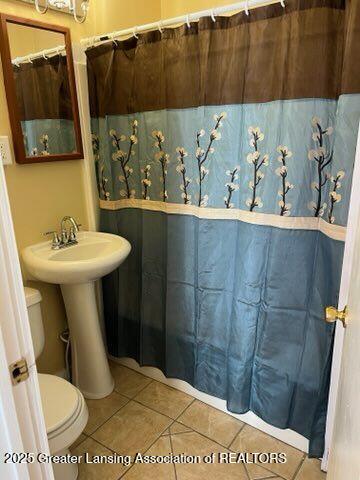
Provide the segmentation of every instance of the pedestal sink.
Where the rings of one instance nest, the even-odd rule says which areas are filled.
[[[67,314],[71,340],[72,368],[73,383],[80,389],[86,398],[102,398],[110,394],[114,387],[114,381],[110,372],[105,349],[102,338],[95,295],[95,281],[114,270],[126,259],[131,249],[130,243],[122,237],[110,234],[97,232],[79,232],[77,237],[78,243],[60,250],[51,250],[51,242],[44,242],[25,248],[22,252],[23,261],[28,271],[34,279],[49,283],[60,284]]]

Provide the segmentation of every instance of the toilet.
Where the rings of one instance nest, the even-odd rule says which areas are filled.
[[[88,410],[82,393],[70,383],[62,378],[53,375],[43,374],[38,375],[42,404],[51,455],[65,455],[70,454],[69,447],[80,435],[86,426],[88,418]],[[39,291],[31,288],[25,287],[25,296],[34,348],[35,358],[37,359],[43,350],[45,339],[40,304],[42,299]],[[53,463],[53,467],[55,480],[75,480],[78,475],[78,468],[77,464],[65,463]]]

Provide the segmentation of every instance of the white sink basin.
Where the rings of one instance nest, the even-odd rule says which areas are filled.
[[[48,283],[65,284],[75,284],[88,282],[97,280],[115,269],[123,262],[130,252],[131,246],[127,240],[119,236],[107,233],[93,232],[79,232],[77,236],[78,244],[70,246],[60,250],[51,250],[51,241],[44,242],[25,248],[22,253],[24,263],[28,271],[34,278]]]
[[[111,375],[101,331],[94,284],[96,280],[117,268],[126,258],[130,252],[131,246],[127,240],[116,235],[96,232],[77,232],[78,244],[58,250],[51,250],[51,242],[47,241],[25,248],[22,253],[24,264],[33,278],[44,282],[60,284],[65,306],[70,333],[70,337],[72,368],[72,381],[83,393],[86,398],[98,399],[108,396],[114,388],[114,381]]]

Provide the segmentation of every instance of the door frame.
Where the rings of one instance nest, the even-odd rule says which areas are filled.
[[[338,309],[343,310],[347,304],[351,281],[351,277],[354,254],[356,246],[356,232],[360,214],[360,182],[355,180],[360,178],[360,124],[359,124],[354,164],[353,177],[349,206],[349,210],[342,269],[339,296]],[[321,467],[324,472],[328,471],[329,457],[331,454],[331,445],[335,421],[336,405],[338,395],[341,367],[345,330],[341,322],[337,321],[334,343],[333,352],[327,415],[325,437],[325,447]]]
[[[0,157],[0,309],[1,313],[0,332],[0,423],[2,430],[5,434],[0,436],[0,452],[2,456],[6,451],[15,452],[31,452],[35,458],[34,463],[8,464],[0,463],[0,477],[10,479],[22,479],[50,480],[54,479],[51,463],[38,463],[35,456],[39,453],[50,454],[42,407],[33,347],[17,248],[6,185],[4,170],[2,162]],[[26,360],[28,367],[29,375],[28,379],[16,385],[12,383],[8,366],[22,358]]]

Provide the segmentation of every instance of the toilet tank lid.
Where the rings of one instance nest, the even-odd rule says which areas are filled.
[[[26,287],[24,287],[26,302],[26,306],[28,307],[36,304],[40,302],[41,302],[42,298],[40,292],[37,290],[32,288]]]

